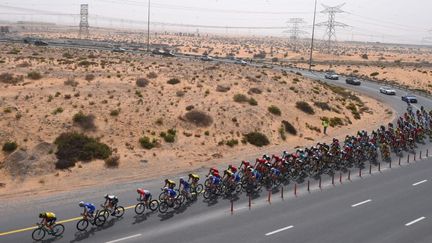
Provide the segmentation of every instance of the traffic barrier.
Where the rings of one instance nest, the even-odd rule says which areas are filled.
[[[310,192],[310,181],[308,179],[307,186],[307,191]]]
[[[350,182],[351,178],[351,172],[352,171],[348,170],[348,179]]]
[[[294,188],[294,195],[297,196],[297,183],[295,183]]]

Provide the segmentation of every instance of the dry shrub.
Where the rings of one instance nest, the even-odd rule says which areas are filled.
[[[85,130],[95,130],[96,128],[95,123],[94,125],[95,116],[92,114],[86,115],[84,114],[80,111],[73,116],[73,120],[74,124],[80,127]]]
[[[120,160],[120,156],[116,154],[115,154],[104,160],[105,162],[105,166],[108,168],[117,168],[119,166]]]
[[[311,115],[315,114],[314,110],[307,102],[303,101],[299,101],[297,102],[296,103],[296,108],[297,108],[302,111],[306,113]]]
[[[152,79],[154,79],[158,77],[158,76],[155,72],[151,72],[147,74],[147,78]]]
[[[33,80],[38,80],[42,78],[42,76],[39,72],[35,71],[32,71],[28,73],[27,76],[29,78]]]
[[[249,143],[258,147],[266,146],[266,145],[270,144],[270,142],[267,137],[267,136],[259,132],[251,132],[245,135],[245,140]]]
[[[286,132],[292,135],[297,135],[297,131],[295,127],[289,122],[285,120],[284,121],[283,119],[282,124]]]
[[[147,79],[143,78],[138,78],[136,81],[136,85],[139,87],[146,87],[149,83],[149,81]]]
[[[191,110],[185,114],[185,119],[189,122],[199,127],[206,127],[210,126],[213,122],[213,118],[209,115],[202,111],[195,110]]]
[[[91,81],[95,79],[95,75],[93,74],[86,74],[85,77],[86,82],[87,81]]]
[[[4,73],[0,74],[0,82],[2,83],[11,84],[15,84],[21,81],[23,81],[23,76],[14,76],[13,74],[9,73],[5,72],[7,73]]]
[[[68,78],[65,82],[64,80],[64,85],[68,86],[77,87],[79,83],[80,82],[76,81],[72,78]]]

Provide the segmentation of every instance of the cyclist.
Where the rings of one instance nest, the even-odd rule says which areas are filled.
[[[168,187],[164,187],[163,190],[164,191],[167,198],[168,199],[172,199],[170,200],[176,199],[174,198],[178,195],[177,194],[174,189],[172,189]]]
[[[139,198],[140,201],[147,202],[152,196],[150,192],[150,191],[142,189],[143,188],[139,188],[137,189],[137,193],[138,193],[140,197]]]
[[[87,217],[93,218],[95,210],[96,210],[96,207],[91,203],[85,203],[84,201],[80,201],[79,204],[80,207],[84,208],[84,212],[83,213],[84,216],[89,216]]]
[[[57,219],[55,214],[51,212],[43,212],[39,214],[39,218],[43,219],[42,220],[40,224],[43,225],[48,228],[48,229],[52,231],[52,229]]]
[[[168,187],[170,189],[174,189],[176,185],[176,183],[174,181],[169,179],[165,179],[165,183],[164,187]]]
[[[116,207],[119,200],[118,199],[115,195],[111,195],[107,194],[103,197],[105,198],[104,207],[110,208],[110,209],[114,209]],[[115,213],[114,210],[113,210],[112,215],[116,214]]]
[[[211,175],[218,174],[219,174],[219,172],[217,168],[213,167],[209,169],[209,174],[208,172],[207,177]]]
[[[188,175],[188,182],[191,182],[191,186],[192,185],[196,186],[198,184],[200,177],[196,174],[192,174],[192,173]]]
[[[228,171],[229,170],[234,173],[236,173],[238,171],[237,167],[233,166],[234,165],[229,165],[228,167]]]
[[[181,188],[183,185],[183,189],[189,196],[191,185],[188,181],[187,181],[182,178],[180,178],[179,183],[179,192],[181,192]]]

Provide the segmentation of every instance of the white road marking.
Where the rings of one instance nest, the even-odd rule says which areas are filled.
[[[416,186],[423,183],[427,182],[427,180],[424,180],[417,182],[411,185]]]
[[[369,199],[364,201],[363,201],[356,204],[351,205],[351,207],[356,207],[361,205],[372,201],[373,200]]]
[[[425,219],[425,217],[421,217],[417,219],[410,222],[406,224],[405,225],[405,226],[409,226],[420,221]]]
[[[137,235],[133,235],[126,237],[111,241],[105,242],[108,243],[112,243],[119,242],[124,240],[128,240],[129,239],[138,237],[142,235],[143,234],[135,234]]]
[[[291,226],[289,226],[273,231],[265,234],[265,236],[269,236],[280,232],[286,230],[290,229],[294,227],[292,224]]]

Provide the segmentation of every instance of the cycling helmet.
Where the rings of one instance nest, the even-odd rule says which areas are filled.
[[[193,177],[193,175],[191,174],[187,175],[190,177]]]
[[[137,191],[137,193],[141,194],[143,191],[143,189],[142,188],[138,188]]]
[[[184,182],[184,180],[181,176],[180,181],[180,182]]]
[[[107,194],[105,194],[104,198],[107,199],[109,198],[109,195]]]
[[[80,207],[84,207],[84,203],[85,205],[84,201],[80,201],[79,204]]]
[[[40,213],[39,216],[39,218],[43,218],[45,214],[46,213]]]

